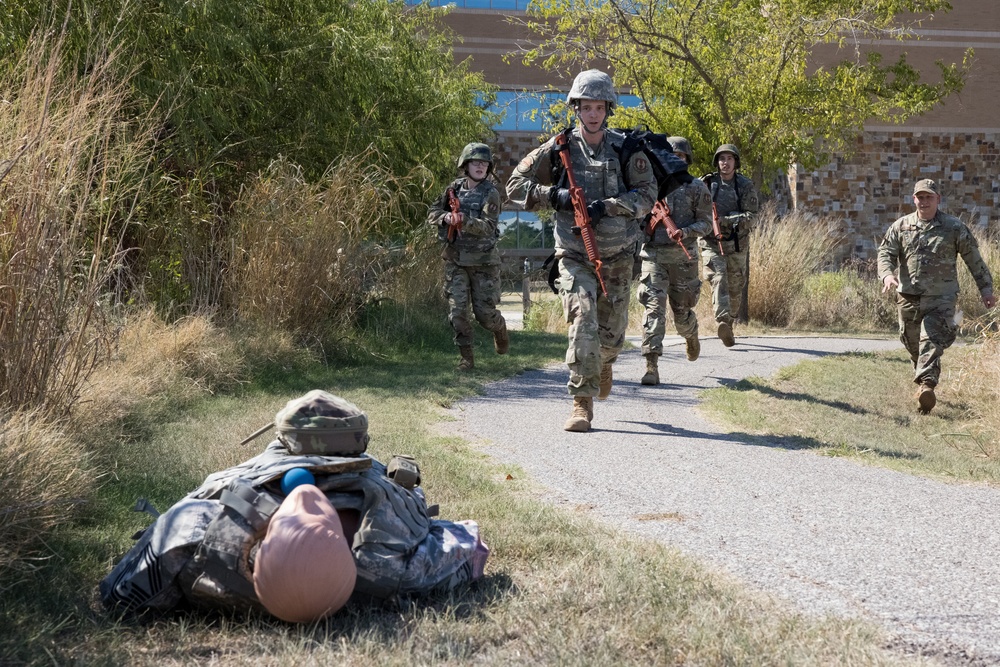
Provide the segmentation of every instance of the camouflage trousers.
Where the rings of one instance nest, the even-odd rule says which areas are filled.
[[[473,331],[468,314],[470,302],[475,319],[487,330],[493,332],[504,327],[504,320],[497,307],[500,301],[500,265],[460,266],[453,262],[445,261],[445,292],[448,302],[449,312],[448,319],[454,331],[454,340],[457,346],[469,346],[473,344]]]
[[[941,359],[945,350],[955,342],[957,330],[954,320],[957,295],[916,296],[897,294],[897,305],[899,320],[900,339],[909,353],[914,369],[914,383],[937,386],[939,380]]]
[[[742,305],[744,285],[747,278],[747,267],[748,255],[746,251],[734,252],[727,251],[725,255],[720,255],[715,249],[702,247],[703,263],[705,267],[705,278],[711,283],[715,321],[719,323],[725,322],[731,324],[736,320]]]
[[[666,309],[669,304],[677,334],[685,338],[698,337],[698,321],[693,309],[699,301],[701,284],[696,250],[690,260],[678,246],[646,246],[644,252],[647,258],[643,259],[637,294],[639,302],[644,308],[642,354],[662,354],[663,343],[666,327]]]
[[[606,297],[601,293],[595,271],[590,264],[566,257],[560,258],[558,284],[566,321],[569,325],[566,361],[570,374],[567,386],[571,396],[595,396],[599,393],[600,373],[603,363],[615,361],[624,344],[634,259],[632,253],[623,253],[603,263],[602,275],[608,293]]]

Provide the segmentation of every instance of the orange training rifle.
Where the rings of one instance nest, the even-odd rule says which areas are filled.
[[[582,188],[577,185],[570,158],[568,140],[565,133],[560,133],[556,138],[556,150],[559,155],[566,173],[574,214],[575,225],[574,230],[581,235],[589,261],[593,264],[603,295],[607,297],[607,290],[601,272],[602,264],[597,247],[595,238]]]
[[[453,188],[448,188],[447,195],[449,205],[452,215],[452,221],[448,227],[447,234],[448,242],[452,243],[460,236],[463,225],[463,218],[460,212],[460,202]]]
[[[689,252],[682,242],[683,234],[677,226],[672,217],[670,208],[665,199],[661,199],[656,202],[652,210],[649,226],[649,234],[651,238],[655,231],[657,225],[662,225],[666,230],[669,237],[680,246],[686,256],[690,260],[692,258]]]

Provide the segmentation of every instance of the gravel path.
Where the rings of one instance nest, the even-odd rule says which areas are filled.
[[[631,531],[652,537],[723,569],[810,612],[861,616],[882,624],[904,647],[937,657],[947,664],[1000,665],[1000,531],[995,517],[1000,505],[1000,491],[982,486],[947,484],[774,445],[754,446],[702,418],[697,409],[699,390],[731,383],[748,376],[771,376],[777,369],[808,358],[851,351],[899,349],[897,341],[859,339],[743,337],[728,351],[715,339],[703,339],[702,357],[694,364],[684,360],[679,338],[660,359],[661,386],[639,385],[645,362],[636,348],[623,353],[615,367],[616,382],[610,399],[595,403],[594,430],[587,434],[566,433],[561,428],[573,405],[565,390],[566,370],[562,363],[487,386],[484,395],[461,402],[452,409],[459,431],[499,460],[518,464],[549,490],[551,501],[589,507],[599,517]]]

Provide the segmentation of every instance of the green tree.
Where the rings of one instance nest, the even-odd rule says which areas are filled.
[[[903,39],[909,26],[904,20],[907,12],[918,16],[951,9],[946,0],[534,0],[529,23],[542,38],[540,46],[526,54],[526,62],[570,70],[607,62],[613,66],[616,85],[632,89],[644,102],[642,110],[621,112],[614,120],[620,126],[647,124],[655,130],[684,135],[702,149],[697,156],[697,166],[708,172],[713,148],[723,143],[735,143],[741,148],[744,168],[757,182],[797,161],[808,169],[822,163],[831,152],[847,152],[866,120],[898,122],[927,111],[951,93],[961,90],[972,53],[966,52],[963,64],[937,62],[937,80],[929,83],[902,55],[894,62],[885,62],[879,53],[865,51],[862,45],[869,39]],[[812,56],[820,49],[838,49],[844,60],[830,67],[817,66]]]

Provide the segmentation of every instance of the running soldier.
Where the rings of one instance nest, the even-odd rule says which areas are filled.
[[[924,178],[915,184],[913,194],[916,211],[893,222],[881,243],[878,254],[878,270],[884,293],[896,289],[900,339],[909,353],[914,370],[914,381],[919,387],[917,395],[919,413],[927,414],[936,404],[935,390],[940,378],[940,365],[943,352],[955,341],[957,329],[954,319],[959,286],[957,272],[957,256],[961,255],[979,289],[982,302],[989,309],[996,305],[991,274],[980,253],[976,239],[960,220],[938,210],[941,199],[937,182]]]
[[[709,234],[699,240],[707,279],[712,285],[713,304],[718,337],[727,348],[736,345],[732,327],[741,309],[748,272],[748,238],[755,222],[759,207],[759,196],[751,180],[738,172],[742,162],[737,147],[731,144],[723,144],[714,152],[713,163],[718,171],[702,177],[710,191],[712,204],[719,223],[721,239]]]
[[[445,290],[449,307],[449,321],[454,331],[454,339],[459,348],[461,359],[457,368],[466,371],[474,368],[473,331],[468,315],[470,301],[475,319],[487,330],[493,333],[496,354],[507,354],[509,347],[509,337],[505,321],[497,307],[500,301],[500,256],[496,246],[499,238],[498,220],[501,209],[500,192],[487,177],[493,170],[492,153],[486,144],[470,143],[463,149],[456,167],[465,174],[453,182],[429,210],[428,223],[438,228],[439,239],[445,243],[442,255],[445,266]]]
[[[648,158],[639,150],[622,162],[613,144],[618,134],[607,128],[607,121],[614,111],[616,97],[610,76],[598,70],[588,70],[576,76],[566,101],[576,114],[576,125],[543,144],[523,158],[506,185],[509,199],[529,211],[553,208],[558,290],[569,327],[566,360],[569,370],[568,392],[573,396],[573,412],[563,427],[568,431],[583,432],[590,430],[593,414],[593,398],[605,399],[610,393],[613,381],[612,367],[624,344],[635,250],[639,234],[638,221],[650,211],[657,195],[657,184]],[[585,239],[575,221],[569,178],[556,147],[567,151],[575,183],[581,188],[600,261],[600,274],[588,255]]]
[[[669,303],[677,333],[685,338],[687,359],[694,362],[700,354],[697,319],[694,309],[699,300],[701,284],[699,271],[697,238],[712,234],[712,215],[711,196],[705,183],[698,179],[672,190],[666,200],[667,208],[665,214],[670,216],[677,228],[677,233],[672,235],[654,214],[646,226],[647,239],[641,250],[642,266],[638,289],[638,299],[644,308],[642,352],[646,360],[646,372],[641,379],[642,385],[655,385],[659,384],[658,359],[662,352],[666,321],[666,308]],[[685,137],[674,136],[667,138],[676,155],[690,165],[694,159],[690,143]]]

